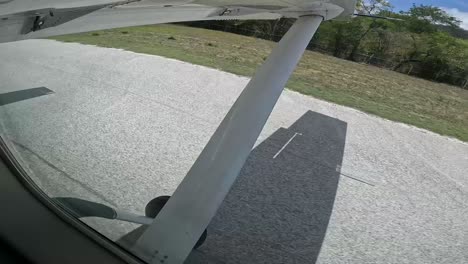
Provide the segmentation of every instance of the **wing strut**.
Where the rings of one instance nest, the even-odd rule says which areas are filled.
[[[312,15],[299,17],[295,23],[284,36],[261,67],[256,72],[215,132],[177,189],[149,227],[138,240],[133,248],[137,255],[152,264],[168,263],[175,264],[183,263],[214,215],[232,186],[282,92],[286,83],[301,57],[308,44],[322,21],[324,17]]]

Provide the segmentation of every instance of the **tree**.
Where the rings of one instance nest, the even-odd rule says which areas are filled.
[[[357,8],[359,13],[395,18],[398,20],[384,20],[361,17],[357,17],[347,21],[334,20],[324,22],[308,47],[323,52],[332,53],[334,56],[356,61],[362,61],[358,53],[366,54],[365,59],[369,63],[390,68],[397,71],[429,79],[459,85],[466,87],[465,81],[468,77],[468,41],[458,39],[448,33],[452,29],[459,29],[460,21],[445,12],[439,8],[425,5],[414,6],[407,11],[398,13],[392,12],[390,4],[387,0],[359,0]],[[189,22],[190,25],[198,26],[261,38],[276,41],[284,34],[295,20],[290,18],[283,18],[279,20],[255,21],[250,20],[232,21]]]
[[[350,60],[356,61],[356,55],[360,47],[363,40],[373,31],[384,30],[388,27],[388,23],[385,21],[375,19],[363,18],[365,19],[360,18],[356,18],[355,21],[360,22],[357,29],[352,31],[353,36],[350,40],[351,51],[348,57],[349,61]]]
[[[453,78],[463,78],[465,73],[468,60],[468,54],[467,47],[464,42],[458,40],[445,32],[439,32],[429,35],[428,47],[422,59],[423,72],[421,77],[428,78],[438,81],[454,82]]]
[[[392,7],[388,0],[359,0],[357,1],[356,10],[359,12],[357,13],[369,15],[377,14],[384,10],[388,10]]]
[[[438,26],[446,26],[454,28],[459,28],[461,21],[454,17],[449,15],[449,14],[440,8],[428,5],[421,5],[417,6],[413,4],[409,11],[400,13],[406,16],[408,30],[415,33],[433,33],[439,31]]]
[[[351,47],[351,51],[349,55],[348,54],[348,59],[355,61],[356,59],[356,55],[360,47],[361,43],[371,31],[385,26],[386,24],[381,21],[374,19],[371,20],[367,18],[354,18],[349,29],[351,32],[351,38],[349,39],[349,43]],[[366,14],[368,15],[379,14],[384,11],[388,11],[392,7],[390,3],[386,0],[359,0],[357,3],[357,9],[360,14]]]

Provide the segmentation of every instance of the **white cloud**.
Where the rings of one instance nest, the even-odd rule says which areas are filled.
[[[441,7],[441,9],[445,11],[452,16],[457,18],[462,21],[461,25],[460,26],[466,30],[468,30],[468,12],[465,12],[461,11],[457,8],[451,8]]]

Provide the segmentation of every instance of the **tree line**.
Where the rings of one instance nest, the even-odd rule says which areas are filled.
[[[388,1],[384,0],[359,0],[356,10],[358,15],[369,15],[388,18],[384,19],[357,16],[347,21],[332,20],[324,22],[310,43],[308,49],[326,53],[341,58],[358,62],[364,62],[396,71],[434,81],[441,82],[468,88],[468,47],[467,32],[460,28],[460,21],[443,10],[437,7],[426,5],[413,5],[408,11],[394,12]],[[293,23],[293,19],[284,18],[278,20],[256,21],[211,21],[191,22],[186,24],[193,26],[225,31],[275,41],[279,41]]]

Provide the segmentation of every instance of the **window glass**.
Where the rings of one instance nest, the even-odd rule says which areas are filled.
[[[401,7],[401,13],[387,6],[385,1],[364,1],[358,12],[392,19],[359,18],[323,22],[307,48],[231,189],[188,257],[189,263],[372,263],[399,262],[424,263],[462,263],[467,257],[466,248],[468,181],[466,174],[468,170],[468,44],[463,26],[446,8]],[[219,20],[125,27],[89,31],[99,21],[94,9],[75,11],[84,16],[73,23],[28,33],[25,40],[0,42],[0,135],[9,143],[15,156],[36,184],[55,202],[96,231],[146,260],[171,263],[172,256],[154,254],[149,258],[140,254],[135,245],[185,177],[219,125],[258,68],[265,62],[276,44],[292,26],[296,19]],[[144,1],[135,5],[148,11],[155,7],[155,1]],[[198,190],[210,190],[210,182],[196,182]],[[35,27],[52,22],[38,16]],[[146,16],[144,12],[134,16],[135,25]],[[82,33],[66,34],[74,24]],[[431,23],[430,15],[440,20]],[[163,5],[170,9],[171,0]],[[99,7],[100,12],[113,12]],[[370,2],[377,3],[371,11]],[[238,135],[240,141],[248,136]],[[131,4],[120,9],[133,8]]]

